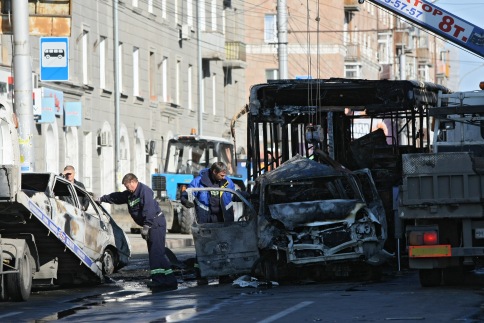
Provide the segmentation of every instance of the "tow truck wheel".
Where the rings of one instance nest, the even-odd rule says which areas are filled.
[[[115,258],[113,252],[109,249],[105,249],[102,260],[102,270],[104,275],[108,276],[114,273],[115,269]]]
[[[30,260],[31,258],[30,251],[27,244],[21,257],[16,260],[17,262],[19,272],[14,274],[8,274],[5,278],[6,296],[14,301],[26,301],[29,297],[31,292],[32,284],[32,269]]]
[[[191,227],[194,221],[195,217],[195,208],[187,208],[183,206],[182,207],[182,208],[180,216],[180,233],[185,234],[190,234],[191,232]]]
[[[422,287],[432,287],[439,286],[442,280],[442,269],[420,269],[419,271],[419,275],[420,283]]]

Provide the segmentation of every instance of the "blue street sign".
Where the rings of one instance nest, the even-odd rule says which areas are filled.
[[[39,55],[40,65],[40,77],[41,81],[68,81],[69,77],[68,37],[40,37],[40,51]]]

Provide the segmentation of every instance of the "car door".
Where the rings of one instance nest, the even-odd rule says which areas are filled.
[[[189,188],[188,191],[189,200],[193,200],[193,191],[212,190],[228,192],[237,196],[244,204],[244,209],[243,214],[238,221],[229,223],[208,223],[200,224],[195,221],[192,227],[192,233],[195,245],[197,260],[201,273],[202,277],[211,277],[225,275],[234,275],[250,273],[254,264],[259,257],[258,243],[257,238],[257,218],[256,213],[252,205],[236,191],[226,188]]]
[[[104,248],[109,244],[114,244],[114,239],[111,226],[109,224],[109,218],[107,218],[95,204],[90,195],[80,187],[74,185],[77,197],[79,201],[85,201],[86,206],[86,210],[81,210],[86,224],[84,236],[85,240],[85,246],[100,256],[104,252]]]
[[[82,248],[85,246],[85,219],[81,211],[78,206],[79,204],[73,185],[66,180],[58,176],[54,176],[52,185],[53,203],[52,219],[76,244]]]

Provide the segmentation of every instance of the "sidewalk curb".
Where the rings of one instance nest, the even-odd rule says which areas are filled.
[[[167,233],[166,238],[166,247],[173,250],[180,249],[188,247],[194,247],[194,243],[192,235],[188,234],[173,234]],[[131,246],[131,253],[133,254],[148,253],[146,241],[142,238],[140,234],[135,234],[127,233],[128,238]]]

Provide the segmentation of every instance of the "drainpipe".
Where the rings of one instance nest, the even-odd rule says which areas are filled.
[[[203,68],[202,64],[201,43],[201,13],[201,1],[197,1],[197,46],[198,68],[198,109],[198,136],[203,134],[202,130],[204,105],[203,84]]]

